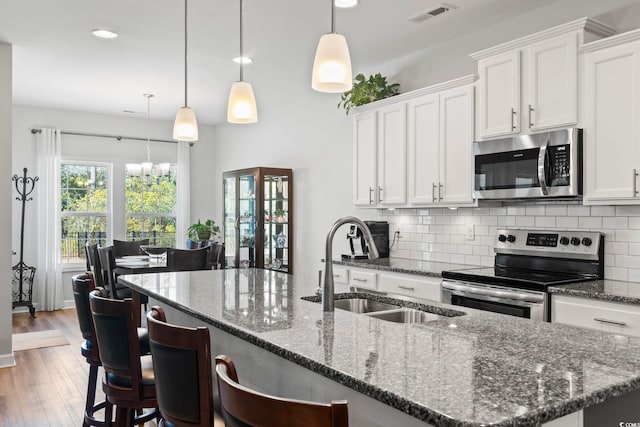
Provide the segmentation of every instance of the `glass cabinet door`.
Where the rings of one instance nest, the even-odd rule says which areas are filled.
[[[224,231],[224,238],[225,250],[226,266],[231,267],[237,267],[236,259],[237,243],[237,228],[236,223],[237,215],[236,192],[237,189],[235,176],[223,178],[224,192]]]
[[[289,237],[290,233],[289,220],[289,178],[285,175],[264,175],[264,268],[268,268],[285,272],[289,272]]]
[[[239,178],[239,201],[238,212],[239,250],[239,267],[256,267],[255,244],[256,220],[256,176],[252,174],[250,175],[241,175]]]

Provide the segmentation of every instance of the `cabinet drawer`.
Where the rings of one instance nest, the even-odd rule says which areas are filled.
[[[349,278],[349,270],[345,267],[333,265],[332,267],[333,271],[333,273],[334,283],[338,283],[346,285],[349,283],[348,276]]]
[[[407,277],[407,275],[397,274],[380,274],[378,280],[378,290],[384,292],[408,296],[435,301],[441,301],[440,279],[421,277]]]
[[[359,288],[376,289],[376,273],[367,272],[363,271],[355,270],[350,270],[349,279],[349,285],[354,286]]]
[[[553,322],[613,333],[640,337],[640,307],[636,305],[583,298],[558,295],[552,295],[552,318]]]

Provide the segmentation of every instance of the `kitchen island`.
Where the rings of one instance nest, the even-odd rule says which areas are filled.
[[[465,313],[454,317],[443,316],[425,323],[404,324],[385,321],[337,309],[334,314],[323,314],[320,304],[300,298],[314,295],[315,285],[286,274],[256,269],[238,269],[120,276],[121,282],[149,296],[168,309],[168,321],[181,324],[209,326],[212,332],[212,352],[229,354],[237,363],[241,382],[273,394],[322,401],[348,399],[351,426],[531,426],[539,425],[580,426],[583,412],[588,427],[589,411],[607,410],[606,404],[634,396],[640,388],[640,350],[630,342],[621,345],[612,335],[430,302],[431,310],[441,314]],[[640,413],[633,419],[611,417],[612,425],[640,420]],[[337,294],[347,289],[336,287]]]

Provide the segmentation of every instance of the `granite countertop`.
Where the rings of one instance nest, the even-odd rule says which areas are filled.
[[[445,314],[452,310],[467,313],[457,317],[446,317],[420,324],[402,324],[384,321],[338,309],[332,314],[323,314],[320,304],[300,298],[314,294],[314,285],[300,277],[260,269],[238,269],[132,275],[118,277],[127,285],[216,327],[437,427],[488,426],[500,427],[537,425],[601,402],[640,389],[640,343],[636,340],[618,343],[614,336],[599,332],[434,303],[434,311]],[[336,293],[346,291],[346,287],[336,286]],[[376,364],[367,363],[373,352]]]
[[[365,259],[363,260],[354,260],[334,259],[333,264],[388,271],[394,272],[405,273],[435,277],[441,277],[441,272],[447,270],[456,270],[472,268],[476,268],[479,266],[429,261],[422,261],[398,258],[380,258],[372,260]]]
[[[549,293],[556,294],[563,294],[586,298],[606,300],[610,301],[640,305],[640,283],[623,281],[607,280],[596,280],[564,285],[553,286],[548,288]]]

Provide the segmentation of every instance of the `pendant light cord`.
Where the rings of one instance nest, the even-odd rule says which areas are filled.
[[[240,6],[240,26],[239,24],[240,32],[240,36],[239,40],[240,44],[240,81],[243,81],[243,66],[244,62],[243,49],[243,0],[239,0]]]
[[[155,95],[151,94],[144,94],[144,95],[147,99],[147,114],[148,122],[150,122],[150,99]],[[147,162],[151,164],[150,156],[151,158],[150,143],[150,137],[148,133],[148,135],[146,145],[147,158]]]
[[[331,33],[335,33],[335,0],[330,0],[331,2]]]
[[[187,58],[188,53],[187,46],[187,10],[188,12],[187,5],[187,0],[185,0],[184,5],[184,23],[185,21],[184,28],[184,92],[185,92],[184,96],[185,100],[184,107],[188,107],[187,94],[188,87],[187,84],[188,79]]]

